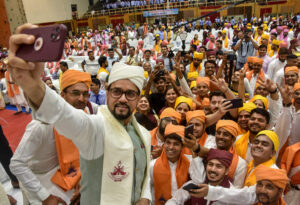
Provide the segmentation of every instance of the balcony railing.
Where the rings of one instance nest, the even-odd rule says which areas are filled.
[[[153,4],[145,6],[132,7],[128,7],[113,9],[107,9],[107,8],[96,10],[86,12],[82,17],[83,18],[102,16],[120,15],[122,14],[139,12],[153,10],[160,10],[177,8],[181,9],[184,8],[195,7],[199,7],[204,6],[202,7],[215,6],[219,6],[231,4],[238,2],[240,1],[238,0],[210,0],[212,1],[206,0],[200,0],[196,1],[189,0],[191,1],[177,2],[169,2],[169,4],[166,3],[162,4]],[[255,3],[253,2],[259,3],[266,2],[264,3],[280,1],[278,0],[258,0],[254,1],[250,1],[249,3]]]

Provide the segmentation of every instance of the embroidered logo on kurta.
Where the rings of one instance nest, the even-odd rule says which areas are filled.
[[[121,161],[119,161],[117,165],[118,166],[114,166],[114,170],[113,172],[109,172],[108,174],[110,178],[116,182],[120,182],[127,177],[129,173],[124,171],[124,166],[123,166]]]
[[[67,176],[71,177],[75,177],[77,175],[77,171],[73,165],[71,164],[68,170],[67,175]]]

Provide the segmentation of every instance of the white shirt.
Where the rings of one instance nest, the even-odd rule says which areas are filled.
[[[33,120],[27,125],[26,130],[11,160],[10,168],[11,170],[22,184],[29,192],[36,193],[38,198],[42,201],[46,199],[51,193],[45,188],[36,176],[36,174],[44,174],[48,172],[54,168],[59,165],[58,160],[55,141],[53,131],[53,125],[47,125],[35,120]]]
[[[278,59],[273,60],[270,64],[269,63],[267,74],[270,79],[274,82],[275,78],[275,74],[280,70],[283,69],[286,64],[286,61],[283,62]]]
[[[172,197],[178,189],[177,184],[176,174],[177,162],[173,163],[169,161],[168,160],[171,173],[171,191]],[[157,160],[158,159],[155,159],[150,162],[150,174],[151,186],[152,202],[150,203],[155,204],[155,195],[154,184],[153,169]],[[190,162],[192,161],[192,157],[189,155],[185,155]]]
[[[85,66],[86,72],[90,73],[92,75],[97,75],[97,73],[99,69],[100,66],[98,62],[98,60],[95,56],[95,58],[92,62],[89,58],[85,59],[86,64]]]

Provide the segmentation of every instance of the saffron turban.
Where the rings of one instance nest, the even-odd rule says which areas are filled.
[[[255,58],[257,58],[253,56],[249,56],[247,62],[253,63]]]
[[[196,81],[192,81],[190,86],[190,90],[191,89],[197,86],[197,85]]]
[[[242,111],[246,111],[250,113],[251,113],[252,110],[258,107],[252,102],[246,102],[248,103],[243,103],[243,107],[242,107],[238,109],[238,113],[240,113]]]
[[[231,133],[235,138],[237,137],[239,132],[239,128],[237,123],[231,120],[219,120],[216,125],[216,130],[220,129],[218,128],[223,128],[227,131]]]
[[[300,52],[294,52],[293,54],[297,56],[298,57],[300,57]]]
[[[289,179],[285,170],[283,169],[276,169],[263,165],[259,165],[256,170],[256,181],[268,180],[272,182],[275,186],[284,190],[289,180]]]
[[[202,101],[202,107],[204,108],[205,107],[209,107],[210,106],[210,102],[209,98],[204,98]]]
[[[198,72],[194,71],[195,72],[188,72],[187,77],[188,79],[193,78],[197,78],[199,76]]]
[[[275,39],[273,40],[272,41],[272,45],[280,46],[280,41]]]
[[[160,120],[161,119],[168,117],[172,117],[175,118],[178,123],[181,121],[181,114],[176,111],[172,108],[168,107],[169,108],[164,109],[160,116]]]
[[[168,126],[166,126],[164,135],[166,136],[172,134],[176,134],[183,138],[184,136],[185,131],[185,127],[180,125],[174,125],[170,123],[168,124],[166,125]]]
[[[158,34],[156,34],[155,37],[160,37],[160,35]]]
[[[201,110],[197,110],[193,111],[188,111],[186,114],[186,119],[187,123],[189,123],[191,119],[196,118],[202,122],[204,123],[206,122],[206,118],[205,113]]]
[[[176,97],[178,98],[176,99],[174,108],[176,109],[179,104],[184,103],[185,103],[189,106],[190,110],[192,110],[193,104],[193,100],[190,98],[189,98],[182,96],[178,96],[180,97]]]
[[[294,86],[293,90],[294,88],[294,92],[295,91],[299,89],[300,89],[300,83],[295,83]]]
[[[79,83],[85,83],[88,87],[89,88],[91,84],[91,75],[88,73],[75,70],[68,70],[63,73],[61,81],[61,89],[62,91],[66,88],[72,85]]]
[[[278,136],[274,131],[268,130],[262,130],[264,131],[260,131],[256,136],[257,137],[261,135],[265,135],[266,136],[272,141],[274,146],[274,149],[277,153],[279,146],[279,141]]]
[[[207,155],[207,161],[209,161],[213,159],[216,159],[220,161],[225,167],[229,168],[232,162],[233,154],[232,154],[229,152],[224,150],[220,150],[211,148]]]
[[[194,52],[194,58],[202,60],[203,58],[203,53],[198,52]]]
[[[260,95],[255,95],[251,100],[250,98],[250,102],[255,102],[257,100],[261,100],[263,103],[266,110],[268,110],[269,103],[267,98]]]
[[[298,68],[299,67],[294,66],[290,66],[285,68],[285,72],[284,73],[286,74],[291,71],[296,73],[297,75],[299,71]]]
[[[237,29],[238,28],[236,24],[235,26],[234,24],[233,29]]]
[[[131,81],[137,87],[139,91],[141,91],[144,83],[145,78],[144,75],[144,69],[138,66],[133,66],[118,62],[113,65],[111,72],[109,76],[108,85],[110,85],[114,82],[118,81],[119,80],[127,79]]]
[[[210,86],[210,79],[207,77],[198,77],[196,81],[198,86],[200,84],[202,83],[205,83],[209,88]]]
[[[263,39],[269,40],[269,35],[265,34],[264,34],[260,37]]]
[[[265,61],[261,58],[255,57],[253,61],[254,64],[261,64],[261,66],[264,62]]]

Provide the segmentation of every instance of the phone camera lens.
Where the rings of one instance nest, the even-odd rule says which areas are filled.
[[[52,33],[51,36],[51,40],[55,40],[56,39],[56,35]]]
[[[58,27],[56,27],[56,32],[59,33],[60,32],[60,28]]]

